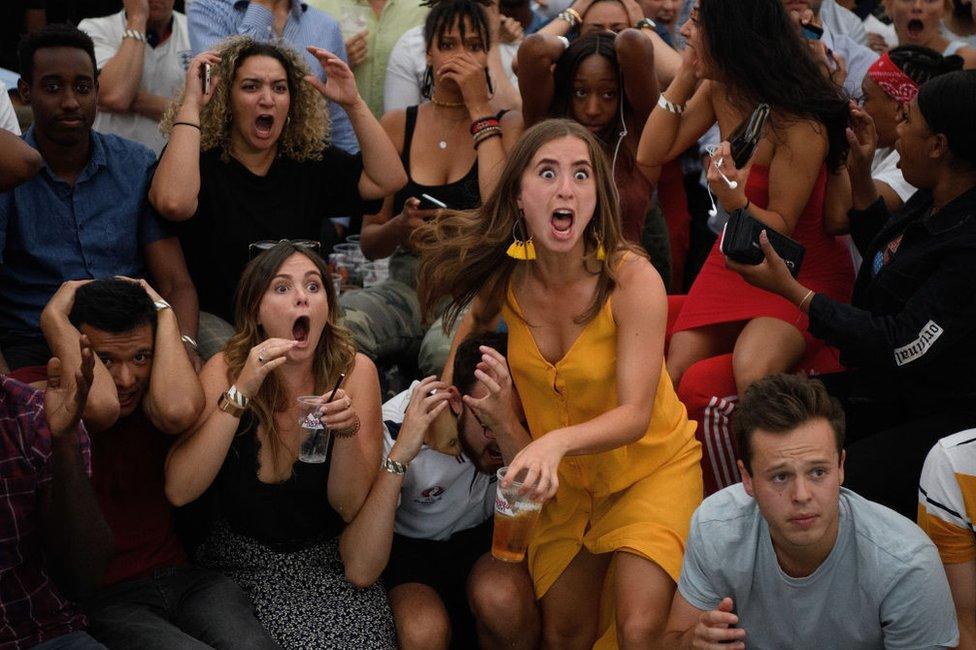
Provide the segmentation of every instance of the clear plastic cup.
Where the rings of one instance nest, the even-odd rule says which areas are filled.
[[[300,409],[299,414],[299,423],[303,430],[303,434],[299,451],[299,461],[307,463],[324,463],[327,457],[329,433],[321,421],[321,409],[324,404],[323,397],[315,395],[297,397]]]
[[[532,535],[532,531],[541,511],[542,503],[534,500],[527,495],[517,494],[523,484],[517,480],[513,481],[509,487],[503,488],[502,483],[508,471],[508,467],[502,467],[497,471],[497,475],[492,554],[496,559],[508,562],[520,562],[524,559],[526,550]],[[526,470],[522,470],[517,478],[523,478]]]

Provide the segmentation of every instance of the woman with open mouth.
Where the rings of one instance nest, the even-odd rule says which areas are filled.
[[[957,55],[963,58],[965,68],[976,68],[976,48],[971,47],[963,40],[957,40],[952,33],[945,30],[944,21],[951,8],[951,0],[885,0],[885,9],[893,24],[899,45],[915,45],[927,47],[946,56]]]
[[[358,590],[346,581],[338,543],[340,533],[363,505],[379,466],[382,443],[379,384],[375,367],[363,354],[357,354],[350,334],[337,324],[337,300],[326,265],[317,253],[284,240],[258,256],[246,266],[236,297],[236,332],[222,352],[212,357],[201,374],[208,405],[193,428],[174,445],[166,464],[166,493],[173,505],[184,505],[206,494],[213,506],[209,532],[197,553],[196,562],[223,572],[238,582],[252,601],[258,618],[282,648],[395,648],[393,621],[382,586]],[[310,433],[327,439],[324,462],[300,455],[300,448]],[[323,402],[316,415],[304,417],[297,398],[310,395],[321,396]]]
[[[545,502],[528,547],[527,566],[542,612],[545,648],[591,648],[597,640],[626,647],[654,647],[655,636],[662,632],[674,592],[692,512],[702,498],[701,447],[663,366],[667,302],[662,280],[643,254],[623,239],[610,164],[594,134],[573,120],[557,119],[541,122],[525,132],[510,154],[494,194],[477,213],[449,212],[416,233],[422,253],[419,294],[426,310],[448,300],[446,320],[453,321],[471,304],[455,341],[472,331],[495,330],[503,319],[509,335],[507,358],[529,427],[512,422],[515,437],[532,437],[510,463],[507,481],[525,471],[524,489],[535,500]],[[609,570],[614,589],[602,589]],[[601,603],[604,592],[616,595]],[[486,354],[485,364],[498,363]]]
[[[242,36],[226,39],[217,51],[201,53],[190,64],[183,96],[173,104],[160,127],[170,136],[149,190],[149,201],[164,218],[175,222],[198,295],[201,311],[232,321],[234,289],[248,260],[250,244],[263,240],[300,239],[331,242],[337,234],[329,218],[348,217],[376,211],[382,198],[397,191],[407,180],[393,144],[359,95],[352,72],[338,56],[317,48],[310,49],[326,72],[327,84],[310,74],[303,58],[283,44],[263,43]],[[362,150],[355,156],[330,145],[326,100],[340,104],[348,114]]]

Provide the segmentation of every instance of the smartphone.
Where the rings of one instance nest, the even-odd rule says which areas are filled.
[[[200,75],[203,95],[207,95],[210,94],[212,77],[212,65],[209,63],[204,63],[200,68]]]
[[[823,28],[813,24],[802,24],[802,33],[804,38],[810,40],[820,40],[824,34],[824,30]]]
[[[448,207],[445,203],[423,192],[420,197],[420,202],[419,209],[447,209]]]

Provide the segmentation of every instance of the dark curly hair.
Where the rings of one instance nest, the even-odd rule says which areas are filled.
[[[726,86],[730,103],[744,113],[751,112],[759,103],[767,103],[773,108],[769,124],[774,128],[798,120],[812,120],[825,127],[828,142],[827,165],[832,172],[838,170],[846,159],[849,147],[846,137],[850,116],[847,93],[828,79],[802,39],[780,0],[699,0],[699,25],[711,60],[721,74],[721,80]]]

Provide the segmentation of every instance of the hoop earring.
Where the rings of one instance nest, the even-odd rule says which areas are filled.
[[[520,221],[516,221],[513,225],[513,241],[506,251],[506,255],[514,259],[522,261],[527,261],[536,259],[536,253],[532,237],[525,240],[520,239],[515,230],[519,227]]]
[[[433,72],[432,67],[428,65],[425,70],[422,80],[421,91],[421,96],[428,100],[431,99],[433,87]]]

